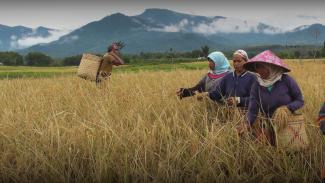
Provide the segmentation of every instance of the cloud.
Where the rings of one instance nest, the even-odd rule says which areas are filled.
[[[63,44],[75,41],[79,39],[79,36],[77,35],[72,35],[68,36],[65,36],[61,39],[60,40],[59,44]]]
[[[256,32],[254,33],[262,32],[268,34],[273,34],[282,32],[282,30],[278,28],[259,23],[260,22],[250,21],[244,21],[239,19],[233,18],[218,18],[211,22],[212,23],[207,23],[203,22],[199,23],[191,22],[186,19],[181,20],[179,23],[165,26],[162,28],[152,28],[148,29],[151,31],[172,32],[193,32],[208,35],[220,33],[243,33]]]
[[[13,41],[17,40],[17,36],[16,35],[12,35],[11,34],[10,39]]]
[[[316,11],[309,13],[307,12],[303,14],[302,13],[298,14],[296,14],[296,12],[289,13],[291,12],[280,13],[282,12],[276,14],[260,18],[259,22],[260,21],[264,22],[269,25],[274,25],[272,26],[280,27],[284,31],[291,31],[303,25],[311,25],[316,23],[325,24],[325,16],[321,14],[323,13],[321,12]]]
[[[197,26],[193,28],[193,32],[195,32],[203,34],[207,34],[226,33],[247,33],[252,32],[257,33],[262,32],[268,34],[280,33],[282,30],[278,28],[259,23],[260,22],[250,21],[244,21],[239,19],[231,18],[225,18],[223,19],[218,19],[208,24],[202,23]]]
[[[57,40],[62,36],[72,31],[68,30],[49,30],[50,36],[47,37],[35,36],[35,31],[33,31],[33,33],[26,35],[21,38],[17,39],[17,37],[15,36],[11,36],[11,49],[21,49],[29,47],[34,45],[44,43],[48,43]]]
[[[189,22],[187,19],[183,19],[177,24],[173,24],[165,26],[162,28],[149,28],[149,31],[153,31],[168,32],[175,32],[188,31],[188,27],[191,25],[193,25],[193,22]]]
[[[297,17],[302,19],[315,20],[319,19],[319,17],[310,15],[298,15]]]

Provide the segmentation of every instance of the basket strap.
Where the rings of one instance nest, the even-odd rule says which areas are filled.
[[[101,58],[99,67],[98,68],[96,75],[96,83],[97,85],[100,81],[99,80],[99,75],[100,71],[104,58]]]

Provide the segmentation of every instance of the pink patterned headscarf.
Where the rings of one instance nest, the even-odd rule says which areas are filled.
[[[238,55],[240,56],[247,62],[249,59],[247,54],[246,51],[240,49],[240,50],[235,51],[233,55],[233,56]]]
[[[244,64],[244,68],[249,71],[256,72],[255,65],[256,63],[260,63],[264,65],[269,71],[270,74],[268,78],[264,79],[262,79],[257,73],[257,78],[260,85],[267,87],[272,86],[274,83],[282,78],[282,74],[286,72],[289,72],[290,70],[286,65],[283,60],[278,57],[273,53],[269,50],[267,50],[257,55]]]
[[[247,66],[251,64],[252,63],[261,62],[266,63],[277,66],[283,68],[286,72],[290,72],[290,70],[284,62],[283,60],[278,57],[272,52],[270,50],[266,50],[259,54],[249,60],[250,61],[244,64],[246,65],[247,63]]]

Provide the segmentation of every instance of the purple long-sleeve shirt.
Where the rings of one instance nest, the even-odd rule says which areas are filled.
[[[210,93],[209,92],[209,97],[213,100],[217,102],[221,102],[223,98],[224,99],[230,97],[239,97],[240,99],[240,103],[236,105],[239,107],[248,107],[251,88],[253,83],[257,80],[256,79],[255,75],[247,71],[242,74],[238,76],[237,76],[234,71],[228,74],[221,80],[217,89]]]
[[[254,83],[251,89],[250,98],[247,117],[250,124],[253,124],[260,110],[266,117],[271,118],[273,114],[277,108],[284,105],[287,106],[290,111],[293,112],[300,108],[304,105],[303,97],[301,91],[299,87],[293,78],[286,74],[283,74],[281,80],[277,81],[273,86],[271,93],[267,88],[262,86],[256,81]]]

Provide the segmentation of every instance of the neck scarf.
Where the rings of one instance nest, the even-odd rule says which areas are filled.
[[[273,86],[273,84],[282,78],[282,74],[286,72],[281,68],[273,65],[265,64],[263,64],[263,66],[264,66],[268,69],[270,74],[268,78],[266,79],[262,79],[260,75],[257,73],[256,72],[257,79],[260,85],[269,88],[267,87]]]

